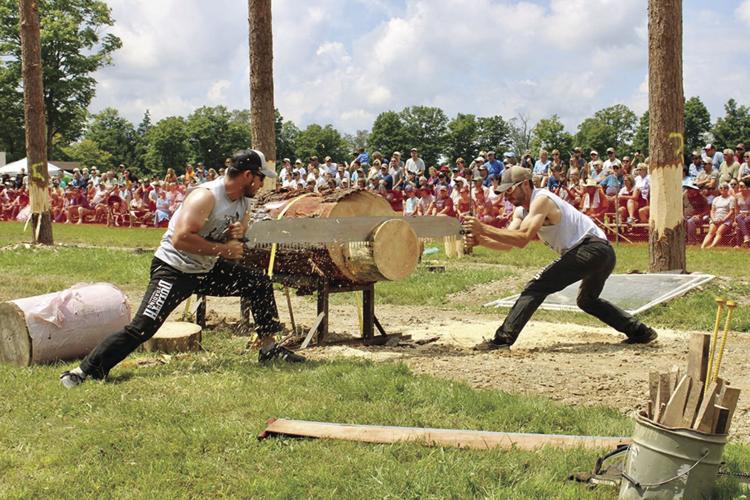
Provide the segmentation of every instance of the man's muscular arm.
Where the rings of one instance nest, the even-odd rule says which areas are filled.
[[[229,259],[238,259],[243,255],[244,245],[239,241],[233,240],[226,243],[222,243],[210,241],[197,234],[204,225],[214,206],[215,202],[212,194],[206,189],[199,188],[191,192],[187,197],[184,202],[172,236],[172,243],[175,249],[199,255],[212,255],[219,256]]]
[[[474,237],[475,243],[494,249],[509,249],[513,247],[522,248],[535,238],[539,230],[552,211],[556,209],[556,205],[547,197],[538,197],[532,203],[529,209],[529,213],[523,220],[518,229],[501,229],[484,224],[473,218],[467,218],[465,225]]]

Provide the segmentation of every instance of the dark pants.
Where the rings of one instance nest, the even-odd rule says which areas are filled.
[[[282,327],[279,321],[271,280],[261,273],[220,258],[208,273],[198,274],[184,273],[166,264],[158,258],[153,258],[150,271],[150,281],[139,309],[129,325],[104,339],[82,362],[80,366],[84,373],[95,378],[104,378],[112,368],[126,357],[140,345],[153,336],[169,315],[178,305],[194,293],[213,296],[241,296],[249,301],[259,336],[266,336],[280,331]]]
[[[606,281],[615,266],[616,258],[614,251],[609,243],[595,238],[590,238],[565,253],[558,259],[544,269],[528,283],[495,335],[495,340],[499,343],[513,343],[533,314],[548,295],[559,291],[582,279],[577,299],[577,305],[585,312],[596,317],[608,325],[630,337],[646,335],[649,328],[622,309],[599,297]]]

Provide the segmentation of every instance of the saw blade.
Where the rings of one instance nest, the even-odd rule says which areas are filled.
[[[374,229],[384,222],[396,219],[407,221],[420,239],[431,239],[451,236],[460,238],[463,234],[462,228],[457,219],[446,217],[433,217],[365,216],[363,217],[302,218],[289,218],[277,220],[261,220],[253,222],[249,227],[245,238],[247,246],[252,247],[272,244],[287,245],[299,244],[306,246],[323,243],[328,244],[336,243],[367,242]]]

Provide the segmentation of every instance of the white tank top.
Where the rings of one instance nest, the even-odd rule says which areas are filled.
[[[560,210],[561,218],[558,224],[542,226],[538,232],[539,238],[561,255],[574,246],[587,236],[594,236],[602,239],[606,239],[604,232],[588,217],[550,191],[543,189],[534,189],[531,196],[531,203],[538,196],[543,196],[552,200]]]
[[[232,201],[227,196],[223,176],[212,181],[201,184],[197,189],[208,189],[212,194],[215,201],[214,206],[205,223],[197,234],[208,240],[223,243],[228,239],[225,232],[229,225],[242,219],[249,207],[249,199],[245,197]],[[174,214],[169,223],[168,228],[161,240],[160,247],[155,251],[155,256],[169,265],[185,273],[206,273],[213,267],[218,257],[210,255],[198,255],[175,249],[171,240],[177,221],[181,215],[182,209],[182,204]]]

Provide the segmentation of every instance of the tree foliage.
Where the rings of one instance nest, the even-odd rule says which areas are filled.
[[[750,142],[750,109],[745,105],[739,105],[732,97],[725,105],[725,116],[718,118],[712,130],[713,140],[719,147],[734,148],[737,143],[744,142]]]
[[[189,160],[191,153],[188,137],[187,125],[185,119],[181,117],[170,117],[161,120],[147,132],[146,137],[147,145],[145,159],[145,167],[148,172],[154,174],[161,174],[169,167],[175,168],[179,173],[183,173],[182,166]]]
[[[554,114],[551,118],[540,120],[532,130],[531,137],[531,148],[534,156],[538,156],[540,149],[545,149],[550,152],[555,149],[559,150],[562,158],[568,158],[572,152],[573,144],[573,137],[565,128],[558,115]]]
[[[612,146],[622,156],[632,145],[638,119],[634,112],[624,104],[619,104],[597,111],[594,116],[585,120],[579,125],[575,140],[583,149],[595,149],[601,152]]]
[[[693,151],[699,151],[707,141],[706,135],[710,132],[711,124],[710,113],[699,97],[691,97],[685,101],[684,114],[685,112],[685,130],[684,134],[685,150],[688,154]]]
[[[639,123],[634,136],[632,147],[632,149],[640,151],[646,158],[649,154],[649,121],[650,117],[648,109],[639,119]]]
[[[347,146],[340,133],[330,124],[323,127],[317,124],[311,124],[298,135],[296,142],[295,156],[305,161],[312,156],[317,156],[322,160],[326,155],[338,160],[348,159]]]
[[[448,119],[445,113],[440,108],[424,106],[414,106],[403,109],[400,114],[403,122],[407,144],[401,150],[403,155],[413,147],[418,147],[421,156],[427,165],[434,165],[441,155],[445,139],[448,131],[447,127]]]
[[[91,167],[95,166],[103,170],[113,165],[117,160],[113,158],[112,154],[101,149],[96,142],[87,138],[81,140],[68,146],[63,147],[62,151],[65,156],[79,162],[84,167]]]
[[[468,162],[478,154],[478,150],[477,139],[479,126],[475,115],[458,113],[454,119],[450,120],[447,126],[448,130],[445,143],[445,154],[449,161],[454,161],[459,157],[463,157]]]
[[[250,131],[249,120],[245,120],[243,114],[232,114],[225,106],[200,107],[188,116],[185,126],[185,130],[190,148],[190,160],[205,162],[206,167],[213,167],[217,168],[223,165],[225,158],[237,150],[247,148],[250,143]]]
[[[131,166],[135,163],[136,146],[139,139],[132,123],[120,115],[115,108],[107,108],[92,117],[92,121],[84,135],[85,139],[91,141],[101,150],[109,153],[110,157],[108,164],[101,163],[97,166],[111,168],[121,163]]]
[[[41,31],[41,53],[43,69],[43,80],[49,154],[53,156],[52,148],[56,144],[63,145],[74,141],[81,136],[87,117],[87,109],[95,94],[96,82],[92,75],[100,68],[111,63],[111,54],[123,45],[118,37],[104,30],[114,24],[109,7],[103,0],[39,0]],[[4,93],[0,100],[13,101],[10,105],[19,106],[18,101],[23,95],[17,91],[21,84],[21,49],[19,29],[19,16],[17,0],[0,0],[0,56],[0,71],[9,72],[10,85],[0,86],[0,92]],[[59,136],[58,141],[53,141],[54,136]],[[17,148],[11,154],[18,155]]]
[[[405,125],[400,114],[394,111],[387,111],[379,114],[373,123],[372,130],[369,138],[370,148],[374,151],[381,151],[385,157],[390,157],[391,152],[405,150],[408,143]]]

